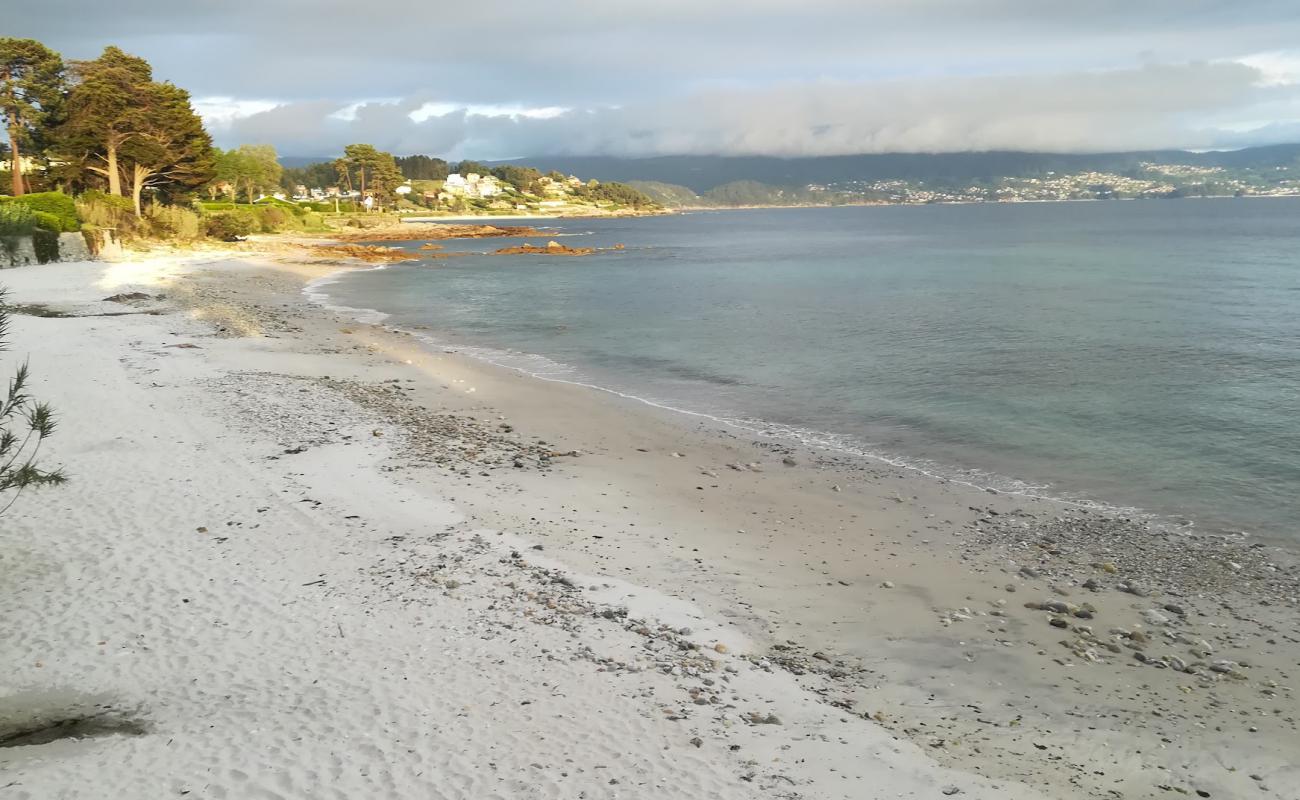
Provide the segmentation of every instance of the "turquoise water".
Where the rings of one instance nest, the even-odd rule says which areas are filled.
[[[590,383],[666,405],[879,456],[986,485],[1126,506],[1194,519],[1201,528],[1239,530],[1296,539],[1300,531],[1300,201],[1245,199],[733,211],[626,220],[568,220],[555,225],[571,246],[626,244],[627,249],[584,258],[469,257],[353,273],[324,288],[331,303],[386,312],[391,325],[422,328],[435,340],[544,376]],[[484,251],[510,242],[449,242],[447,249]]]

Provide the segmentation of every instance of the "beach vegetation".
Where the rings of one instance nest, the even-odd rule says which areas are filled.
[[[208,237],[227,242],[238,241],[250,235],[262,227],[257,218],[249,211],[241,209],[213,214],[207,217],[205,221],[205,231]]]
[[[30,374],[28,364],[23,361],[14,371],[5,391],[0,394],[0,515],[8,511],[25,489],[64,483],[67,477],[62,469],[45,470],[39,463],[41,446],[56,430],[55,414],[48,404],[36,401],[29,393]],[[6,291],[0,287],[0,352],[7,352],[7,337],[9,325],[9,308],[5,302]]]
[[[29,206],[18,203],[0,203],[0,236],[11,237],[28,235],[37,227],[35,213]]]
[[[54,219],[49,229],[58,232],[75,232],[81,228],[74,199],[70,196],[58,191],[25,194],[20,197],[0,197],[0,204],[9,204],[22,205]]]

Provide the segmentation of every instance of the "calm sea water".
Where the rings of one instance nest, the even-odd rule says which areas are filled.
[[[643,219],[561,221],[555,230],[569,246],[627,245],[627,249],[584,258],[470,257],[351,274],[324,288],[331,303],[386,312],[392,325],[423,328],[433,339],[547,377],[586,382],[669,406],[883,457],[987,485],[1139,508],[1194,519],[1201,528],[1239,530],[1300,541],[1300,201],[1268,199],[731,211]],[[448,243],[448,250],[484,250],[505,244],[497,240]]]

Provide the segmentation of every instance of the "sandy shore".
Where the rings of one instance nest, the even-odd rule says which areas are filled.
[[[0,523],[5,614],[0,738],[25,745],[0,749],[0,797],[802,797],[1297,797],[1297,569],[1289,553],[973,489],[725,429],[578,386],[534,380],[311,305],[301,288],[340,266],[281,254],[156,257],[132,263],[45,265],[0,273],[18,303],[42,303],[68,317],[16,317],[15,352],[30,355],[40,392],[62,415],[48,455],[74,476],[70,485],[25,497]],[[156,296],[126,304],[102,299],[128,290]]]

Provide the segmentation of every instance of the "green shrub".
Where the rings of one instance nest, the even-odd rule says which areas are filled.
[[[200,238],[203,228],[198,214],[184,207],[152,204],[144,210],[149,235],[155,238],[163,238],[190,241]]]
[[[34,211],[50,215],[57,221],[57,227],[49,229],[58,232],[77,232],[80,228],[77,210],[73,198],[61,192],[53,191],[26,194],[20,197],[6,199],[10,203],[15,203],[25,205]]]
[[[258,220],[249,212],[240,210],[213,214],[206,219],[206,232],[209,237],[224,241],[236,241],[253,233],[259,226]]]
[[[34,216],[37,227],[42,230],[52,232],[56,234],[62,232],[62,220],[56,215],[41,211],[35,211]]]
[[[262,233],[274,233],[285,227],[292,218],[288,212],[274,205],[259,206],[255,211]]]
[[[134,213],[133,205],[130,199],[94,190],[81,194],[76,202],[77,211],[84,222],[98,228],[109,228],[117,230],[121,238],[129,238],[140,233]]]
[[[28,235],[38,227],[35,211],[24,204],[12,202],[0,203],[0,236],[21,236]]]

